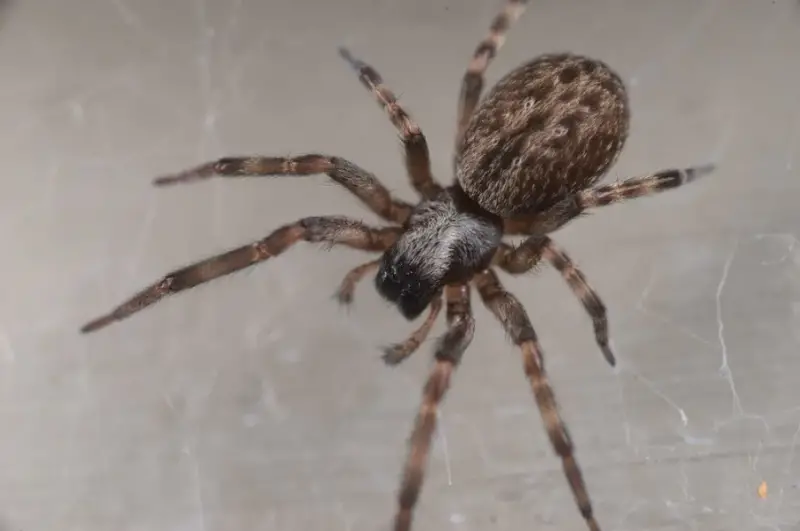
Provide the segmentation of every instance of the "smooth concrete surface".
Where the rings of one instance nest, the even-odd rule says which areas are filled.
[[[371,223],[377,219],[326,178],[219,182],[156,190],[150,178],[224,155],[323,152],[349,157],[380,176],[400,197],[414,198],[404,173],[396,131],[335,51],[342,44],[378,69],[428,135],[437,177],[449,181],[457,92],[468,58],[500,6],[500,0],[315,1],[271,0],[37,0],[13,3],[3,15],[0,37],[0,104],[2,292],[0,299],[0,528],[4,531],[309,531],[389,529],[405,446],[430,360],[431,338],[409,362],[392,370],[379,361],[379,346],[400,340],[414,327],[381,301],[367,280],[349,312],[330,298],[345,271],[366,259],[358,252],[301,245],[276,260],[170,299],[95,335],[81,336],[77,328],[169,270],[262,236],[283,223],[312,214],[350,214]],[[567,49],[603,57],[628,80],[634,112],[632,135],[609,180],[663,168],[718,161],[716,173],[684,189],[600,210],[555,234],[606,301],[620,367],[613,371],[603,361],[583,309],[554,270],[503,281],[526,304],[546,350],[548,367],[604,530],[795,530],[800,528],[800,249],[800,7],[792,0],[533,0],[488,72],[490,82],[535,53]],[[446,401],[414,529],[580,531],[585,529],[541,424],[517,352],[476,297],[477,333]]]

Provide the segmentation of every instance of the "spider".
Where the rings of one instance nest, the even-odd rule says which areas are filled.
[[[591,209],[677,187],[712,172],[714,165],[669,169],[605,185],[597,184],[616,161],[629,134],[630,112],[626,89],[619,75],[602,61],[569,52],[540,55],[510,71],[481,99],[485,70],[503,44],[508,30],[525,9],[526,0],[507,0],[476,49],[462,79],[458,107],[452,184],[444,187],[433,178],[426,137],[375,69],[342,48],[338,51],[383,108],[401,136],[407,173],[421,200],[414,205],[393,197],[374,175],[344,158],[315,153],[292,157],[251,156],[226,157],[153,180],[158,187],[219,177],[231,178],[327,174],[392,225],[374,228],[354,219],[340,216],[309,217],[284,225],[262,239],[171,272],[107,314],[86,324],[80,331],[86,334],[128,317],[166,297],[280,255],[298,241],[317,242],[381,254],[378,258],[354,267],[343,280],[336,294],[342,305],[351,303],[357,282],[373,272],[377,291],[409,321],[429,310],[421,325],[403,341],[385,348],[382,360],[394,366],[411,356],[425,339],[444,307],[448,329],[434,346],[435,363],[425,384],[400,483],[393,530],[409,530],[421,489],[438,410],[464,353],[473,339],[475,323],[471,307],[472,287],[521,351],[524,369],[554,451],[562,460],[564,472],[581,514],[591,530],[599,530],[580,467],[544,367],[542,348],[527,313],[517,298],[503,287],[495,270],[517,275],[533,270],[543,259],[559,271],[592,320],[596,342],[609,365],[614,365],[605,306],[576,265],[548,235]],[[519,246],[503,241],[504,236],[525,236]]]

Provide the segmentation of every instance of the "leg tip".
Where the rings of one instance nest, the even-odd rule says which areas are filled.
[[[355,67],[357,63],[357,61],[349,49],[343,46],[339,46],[337,49],[338,55],[352,66]]]
[[[351,53],[349,49],[343,46],[340,46],[337,48],[339,56],[347,62],[356,72],[360,72],[366,65],[362,61],[358,59]]]
[[[352,305],[354,297],[352,291],[348,290],[343,290],[339,289],[331,297],[338,302],[341,306],[345,307],[349,307]]]
[[[94,332],[109,325],[116,320],[112,315],[108,315],[96,319],[91,321],[80,328],[80,334],[86,334]]]
[[[383,348],[383,354],[381,358],[386,365],[391,366],[395,366],[402,362],[406,357],[403,352],[402,345],[398,344],[394,344]]]
[[[705,176],[715,171],[718,166],[714,163],[707,163],[707,164],[696,166],[688,169],[687,173],[690,180],[694,180],[701,177]]]
[[[209,176],[200,174],[183,173],[179,174],[160,176],[153,179],[152,184],[157,187],[162,187],[171,186],[177,184],[201,180],[208,178]]]
[[[168,186],[181,183],[186,183],[209,179],[217,173],[218,165],[221,161],[213,161],[193,168],[189,170],[157,177],[152,181],[153,185],[159,187]]]
[[[178,182],[177,176],[168,175],[170,176],[161,176],[153,179],[152,184],[157,187],[161,187],[168,186],[174,184]]]
[[[617,363],[616,358],[610,345],[602,345],[601,348],[604,357],[608,363],[612,367],[616,367]]]

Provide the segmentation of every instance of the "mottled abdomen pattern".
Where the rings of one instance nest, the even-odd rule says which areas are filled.
[[[487,211],[505,217],[541,212],[598,181],[619,156],[628,134],[630,117],[626,90],[620,77],[603,62],[583,56],[565,53],[540,56],[510,72],[495,85],[475,111],[456,154],[456,177],[466,193]]]

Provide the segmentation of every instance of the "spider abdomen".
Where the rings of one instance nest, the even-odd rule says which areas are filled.
[[[494,214],[507,217],[542,211],[598,181],[619,156],[628,134],[630,116],[626,90],[620,77],[603,62],[584,56],[565,53],[540,56],[514,69],[496,84],[477,108],[466,129],[455,159],[457,179],[464,191],[483,208]]]

